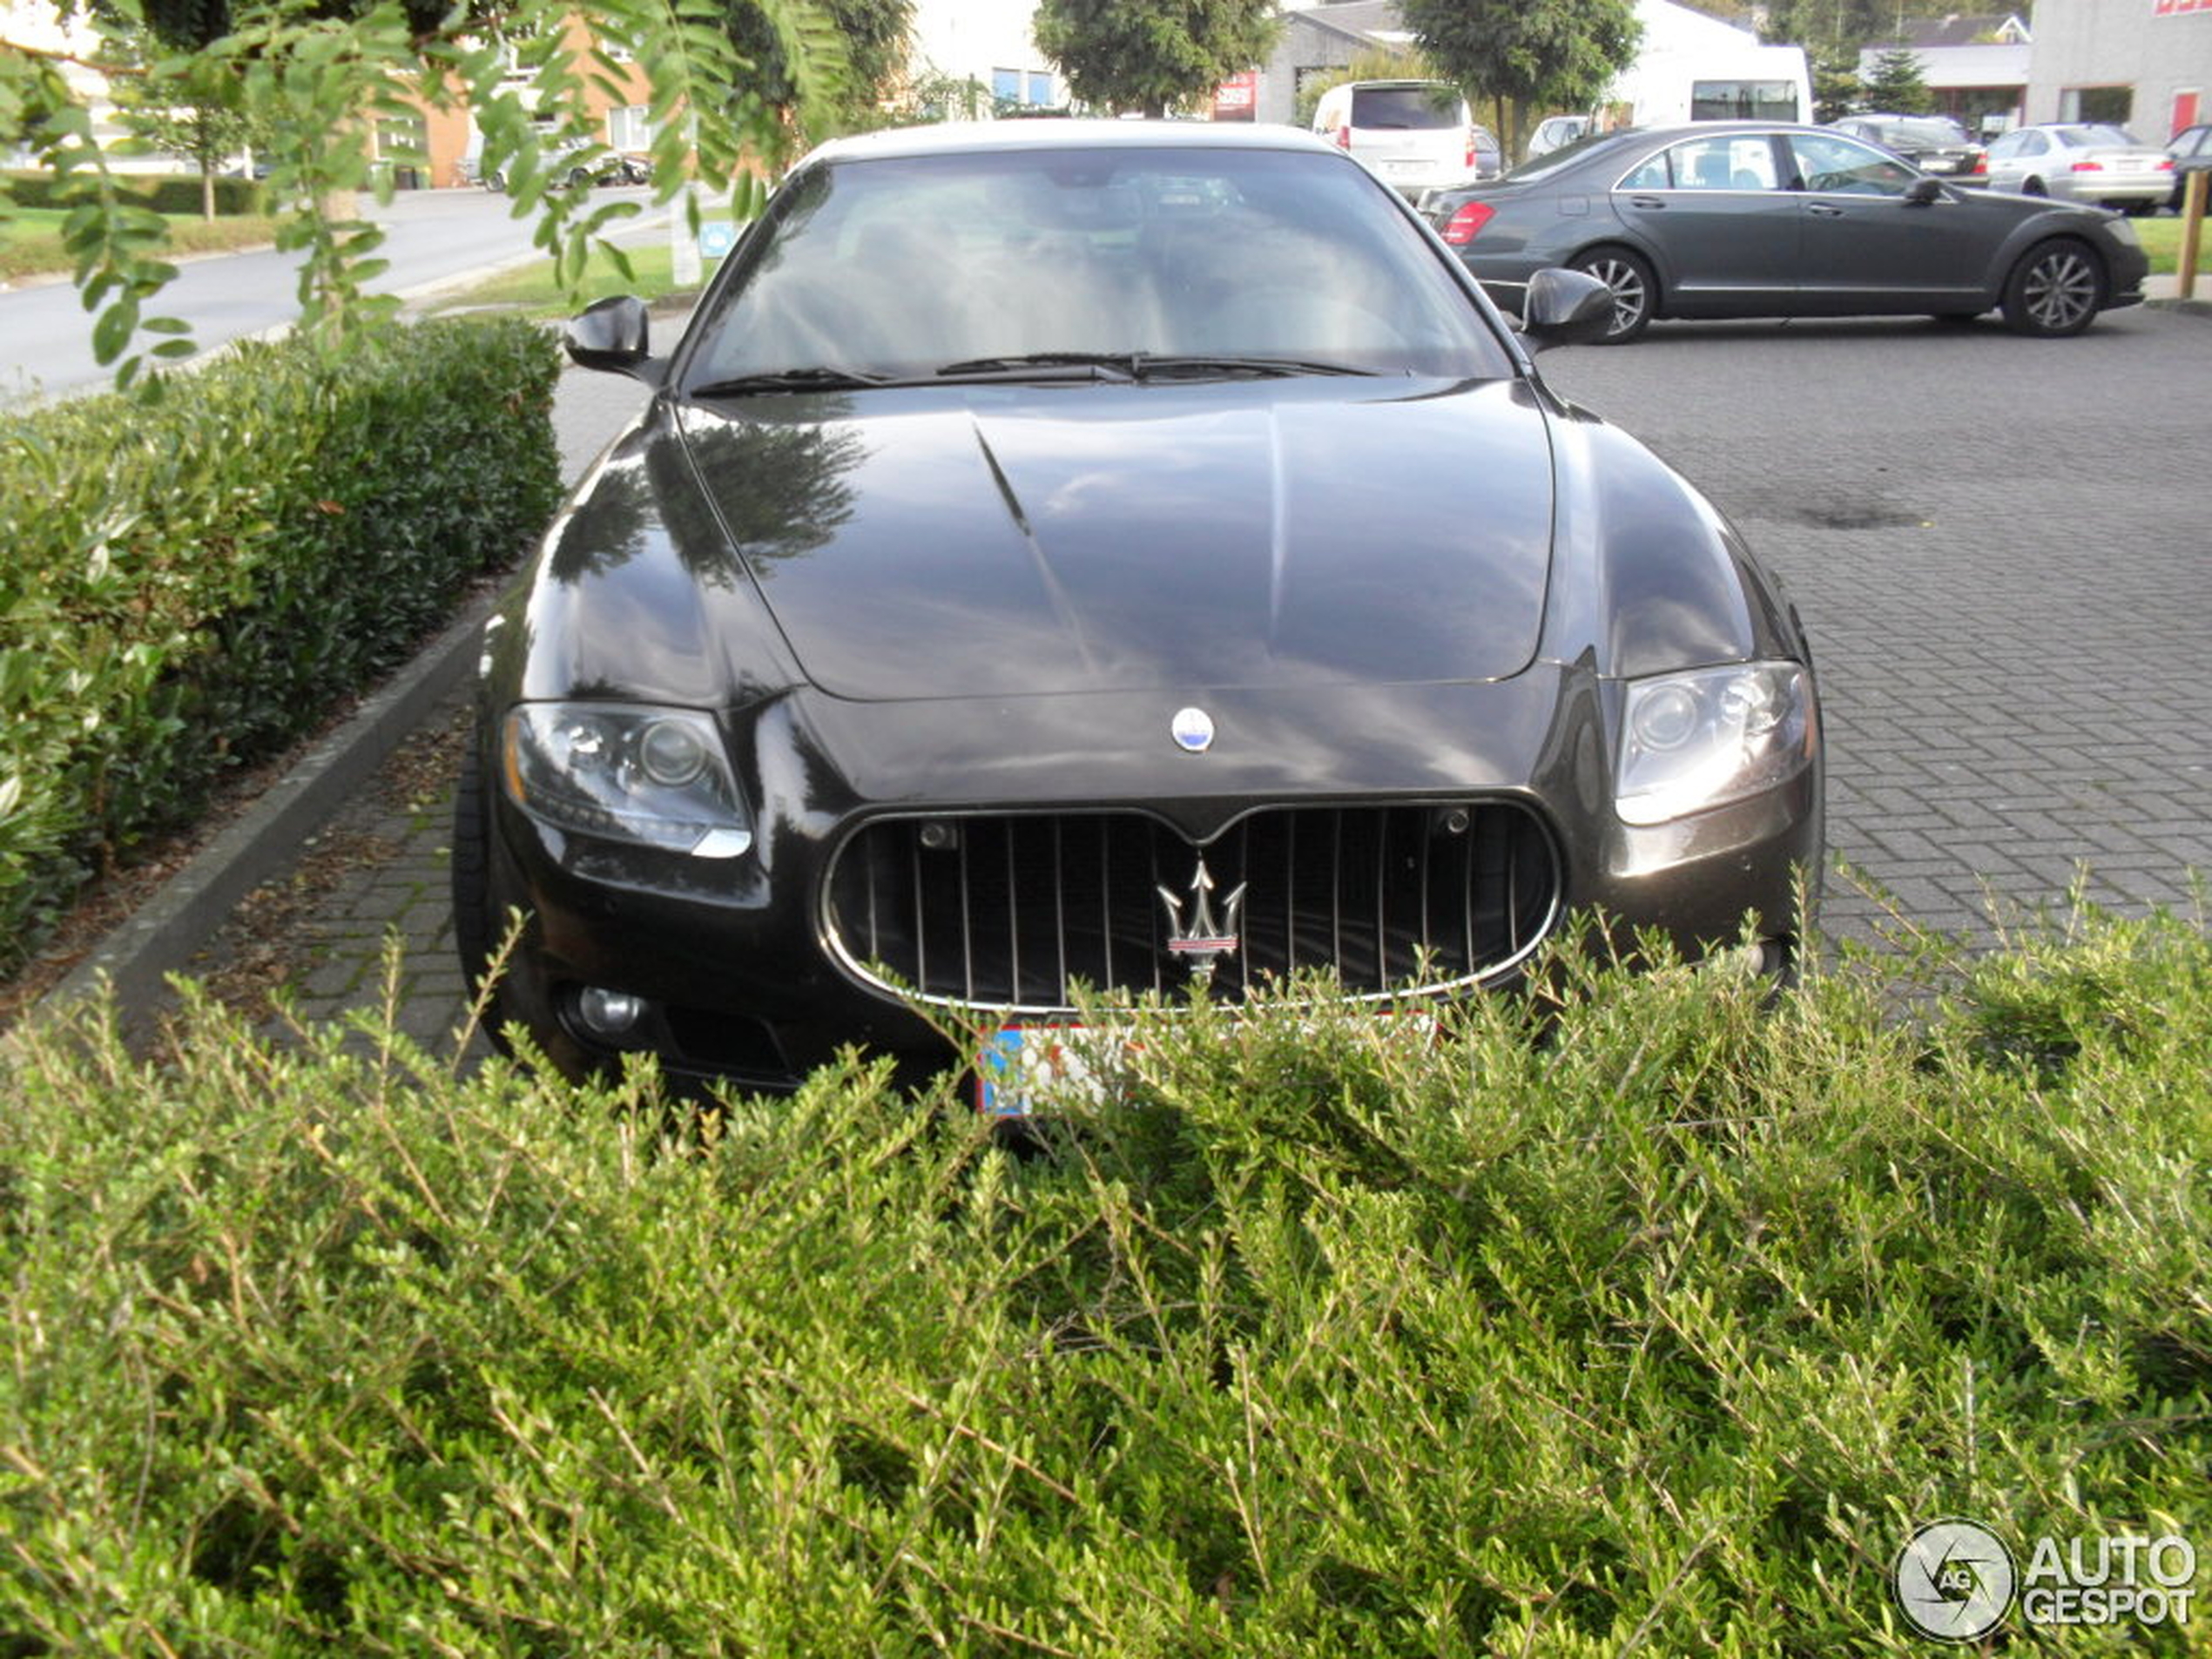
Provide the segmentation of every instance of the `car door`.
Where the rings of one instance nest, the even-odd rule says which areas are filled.
[[[1730,131],[1683,140],[1649,156],[1616,185],[1611,198],[1615,214],[1657,253],[1668,314],[1677,316],[1748,316],[1787,314],[1796,288],[1801,216],[1794,197],[1781,188],[1773,147],[1766,133]]]
[[[2047,135],[2036,130],[2025,130],[2002,138],[1989,152],[1989,188],[2018,192],[2031,172],[2039,170],[2051,145]]]
[[[1914,200],[1910,192],[1926,176],[1869,145],[1837,133],[1804,132],[1785,137],[1804,222],[1796,312],[1807,316],[1957,311],[1974,307],[1981,293],[1993,247],[1980,213],[1939,185],[1933,199]]]

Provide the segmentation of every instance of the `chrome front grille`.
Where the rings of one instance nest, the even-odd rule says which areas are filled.
[[[1329,968],[1352,995],[1462,984],[1496,972],[1526,955],[1557,913],[1560,878],[1549,837],[1532,813],[1510,802],[1267,808],[1248,814],[1201,848],[1161,821],[1139,813],[1014,813],[880,819],[865,825],[840,849],[827,877],[825,913],[831,943],[846,962],[871,983],[910,987],[928,999],[995,1009],[1050,1011],[1069,1005],[1068,985],[1174,993],[1207,969],[1209,954],[1190,948],[1202,856],[1217,934],[1236,895],[1235,948],[1210,956],[1213,995],[1235,1001],[1251,986],[1299,970]]]

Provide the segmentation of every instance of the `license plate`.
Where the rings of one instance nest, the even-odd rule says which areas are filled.
[[[1402,160],[1385,160],[1382,165],[1386,171],[1401,174],[1420,172],[1427,165],[1420,159],[1406,159]]]
[[[1033,1116],[1045,1104],[1102,1104],[1112,1098],[1116,1086],[1115,1074],[1125,1062],[1141,1055],[1143,1045],[1134,1032],[1065,1024],[1000,1028],[986,1041],[974,1068],[976,1109],[995,1119]],[[1420,1008],[1376,1008],[1366,1016],[1367,1027],[1379,1041],[1424,1050],[1433,1047],[1440,1028],[1434,1010]]]
[[[977,1110],[986,1116],[1009,1118],[1033,1116],[1044,1095],[1063,1103],[1074,1098],[1100,1103],[1109,1095],[1103,1069],[1106,1050],[1115,1046],[1111,1038],[1078,1025],[1040,1025],[1001,1028],[988,1038],[974,1068]]]

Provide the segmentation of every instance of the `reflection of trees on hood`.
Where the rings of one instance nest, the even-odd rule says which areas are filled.
[[[567,583],[604,575],[644,550],[653,511],[653,487],[642,461],[634,457],[607,465],[590,495],[573,508],[561,530],[549,558],[549,570],[555,578]]]
[[[845,475],[866,456],[866,448],[856,431],[830,421],[814,418],[793,424],[751,423],[726,426],[696,435],[691,441],[693,457],[701,475],[713,481],[713,495],[731,540],[764,580],[772,573],[774,561],[803,556],[827,543],[852,518],[855,494]],[[679,536],[679,554],[692,566],[685,536]],[[712,579],[709,572],[691,566],[702,580]]]
[[[807,419],[786,423],[757,421],[723,423],[690,436],[691,466],[678,442],[663,436],[641,454],[608,466],[589,496],[575,507],[549,558],[550,575],[564,583],[604,576],[647,550],[656,524],[664,525],[678,561],[700,583],[730,588],[743,579],[745,560],[765,579],[779,560],[803,556],[826,543],[853,516],[855,494],[845,476],[867,454],[859,435],[840,422],[850,404],[841,398],[808,398]],[[700,476],[711,481],[712,502],[698,484]]]

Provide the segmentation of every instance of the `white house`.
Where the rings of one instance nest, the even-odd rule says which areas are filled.
[[[2033,35],[2017,15],[2003,14],[1957,14],[1906,21],[1904,34],[1862,50],[1858,71],[1862,81],[1870,77],[1883,53],[1901,47],[1913,51],[1923,80],[1933,94],[1936,108],[1975,131],[1993,132],[2021,124],[2033,54]]]
[[[79,58],[96,58],[102,49],[100,38],[78,13],[64,18],[50,0],[0,0],[0,41],[40,51],[69,54]],[[106,77],[81,62],[63,62],[60,66],[64,79],[91,113],[94,139],[106,151],[127,135],[117,120]],[[150,156],[113,158],[110,164],[117,172],[174,172],[181,166],[172,157]],[[12,162],[21,158],[23,152],[0,152],[0,161]]]
[[[910,37],[910,71],[917,80],[942,76],[976,82],[995,99],[1033,106],[1051,106],[1065,102],[1065,85],[1035,45],[1029,30],[1036,0],[916,0]]]

